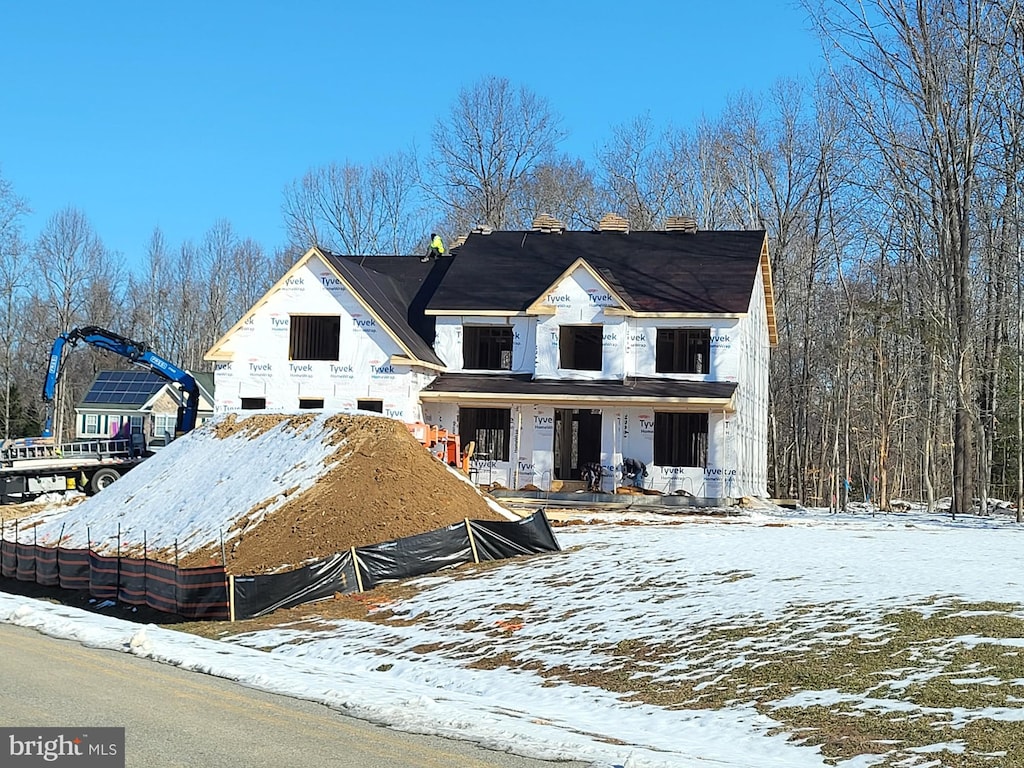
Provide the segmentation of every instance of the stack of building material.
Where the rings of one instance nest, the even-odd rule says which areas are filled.
[[[566,227],[565,223],[546,213],[542,213],[535,217],[532,223],[532,231],[536,231],[548,233],[561,233],[565,231]]]
[[[698,232],[698,226],[695,218],[688,216],[670,216],[666,218],[665,229],[668,232],[681,232],[691,234]]]
[[[613,213],[606,213],[599,222],[598,230],[605,233],[606,231],[627,233],[629,232],[629,223],[628,219]]]

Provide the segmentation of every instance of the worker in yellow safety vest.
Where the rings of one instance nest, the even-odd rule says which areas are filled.
[[[432,233],[429,247],[427,253],[419,260],[422,262],[426,262],[431,258],[437,258],[443,255],[445,251],[441,237],[437,233]]]

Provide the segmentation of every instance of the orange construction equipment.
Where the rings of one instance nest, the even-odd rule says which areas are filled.
[[[405,423],[411,434],[437,458],[450,466],[458,467],[469,461],[462,461],[459,436],[433,425],[429,425],[421,422]]]

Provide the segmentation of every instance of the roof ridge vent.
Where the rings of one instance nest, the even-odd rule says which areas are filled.
[[[556,233],[560,234],[565,231],[566,227],[565,223],[546,213],[538,214],[534,219],[531,226],[532,230],[547,233]]]
[[[607,231],[614,232],[629,233],[629,220],[614,213],[608,212],[600,220],[598,224],[598,231],[603,232]]]
[[[665,232],[681,232],[689,234],[695,234],[698,230],[697,220],[691,216],[667,216],[665,224]]]

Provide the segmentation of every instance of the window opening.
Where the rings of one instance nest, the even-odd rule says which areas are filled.
[[[291,315],[289,325],[289,360],[310,360],[335,361],[339,360],[340,342],[340,316],[321,316]]]
[[[511,415],[510,409],[494,408],[459,408],[459,435],[461,444],[466,447],[470,441],[475,442],[474,456],[484,460],[507,461],[509,457]]]
[[[492,370],[512,370],[513,329],[508,326],[465,326],[463,333],[463,361],[465,369]]]
[[[659,328],[657,332],[656,353],[656,371],[660,373],[694,373],[705,374],[709,372],[710,349],[710,329],[671,329]]]
[[[708,413],[680,413],[656,412],[654,430],[654,463],[660,466],[683,467],[705,467],[707,462],[708,444]]]
[[[564,325],[560,328],[559,349],[560,360],[559,365],[561,369],[601,371],[603,367],[602,350],[603,325]]]

